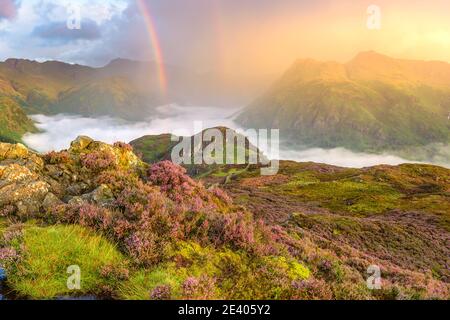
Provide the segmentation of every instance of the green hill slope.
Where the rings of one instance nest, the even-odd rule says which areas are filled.
[[[202,132],[190,137],[186,137],[187,141],[190,141],[192,147],[190,155],[191,157],[191,164],[182,164],[191,176],[201,177],[205,176],[215,171],[215,176],[219,176],[225,180],[227,176],[231,176],[239,172],[245,171],[249,164],[255,164],[249,160],[258,158],[258,148],[255,146],[244,136],[231,129],[224,127],[215,127],[222,133],[223,141],[223,165],[217,164],[206,164],[205,159],[210,156],[215,157],[214,152],[208,151],[207,147],[214,146],[206,134],[210,129],[205,130]],[[172,156],[172,150],[178,145],[179,141],[172,141],[170,133],[160,135],[147,135],[130,142],[134,150],[145,163],[153,163],[166,160],[173,161]],[[194,148],[203,136],[202,149]],[[258,160],[261,162],[267,161],[266,157],[260,153]],[[238,161],[238,155],[242,155],[246,157],[242,163]],[[197,163],[193,160],[197,158],[202,159],[202,164]],[[223,173],[222,169],[232,170],[232,173]],[[237,143],[237,141],[244,141],[245,146]],[[233,134],[236,140],[231,139]],[[233,152],[229,154],[229,150],[233,150]],[[256,158],[250,158],[251,155]]]
[[[450,123],[448,116],[450,109],[450,65],[446,63],[398,60],[371,52],[360,54],[346,65],[330,62],[323,63],[312,60],[298,60],[271,89],[246,109],[238,118],[238,122],[248,127],[265,128],[278,128],[282,130],[282,135],[292,143],[304,146],[331,147],[346,147],[354,150],[377,151],[402,147],[421,146],[434,142],[448,143],[450,139]]]
[[[21,141],[21,137],[27,132],[34,132],[37,130],[32,122],[14,100],[4,97],[0,97],[0,142],[7,142],[12,143]]]
[[[50,115],[62,112],[87,116],[110,116],[119,117],[129,120],[140,120],[144,117],[148,117],[151,109],[168,103],[177,103],[187,105],[221,106],[240,105],[249,101],[268,83],[267,77],[255,79],[244,76],[228,76],[216,73],[201,74],[185,69],[168,65],[164,66],[167,78],[167,90],[161,90],[159,76],[159,67],[153,62],[145,62],[117,59],[102,68],[94,68],[55,61],[41,63],[34,61],[19,59],[8,59],[0,64],[0,96],[15,97],[27,114],[34,114],[38,113]],[[1,91],[1,86],[9,88]]]

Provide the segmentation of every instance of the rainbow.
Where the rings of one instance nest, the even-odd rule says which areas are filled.
[[[151,47],[152,46],[154,58],[157,66],[158,71],[158,75],[160,87],[162,94],[166,95],[168,88],[168,84],[166,72],[164,64],[162,49],[160,43],[153,19],[151,13],[149,6],[145,0],[137,0],[138,7],[141,12],[143,16],[150,43]]]

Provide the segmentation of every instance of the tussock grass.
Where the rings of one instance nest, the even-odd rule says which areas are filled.
[[[7,223],[6,219],[2,218],[0,218],[0,237],[2,236],[4,232],[7,227]]]
[[[125,260],[116,247],[102,237],[80,226],[69,226],[57,225],[48,227],[27,226],[24,231],[23,242],[24,249],[23,260],[11,274],[8,279],[9,284],[20,295],[36,299],[43,299],[66,295],[98,294],[102,287],[110,285],[111,280],[102,276],[101,272],[103,267],[121,265]],[[71,274],[67,273],[67,268],[72,265],[78,265],[81,270],[81,290],[68,290],[67,281]]]

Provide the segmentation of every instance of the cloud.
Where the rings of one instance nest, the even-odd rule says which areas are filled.
[[[202,120],[204,128],[208,128],[222,125],[233,127],[234,125],[232,119],[225,120],[238,110],[207,107],[183,107],[172,105],[158,108],[159,116],[139,122],[129,122],[119,119],[107,117],[91,118],[74,115],[60,115],[52,116],[38,115],[32,116],[32,119],[37,122],[37,127],[43,132],[35,134],[28,134],[24,136],[24,141],[27,145],[36,150],[42,152],[65,149],[69,146],[70,142],[80,135],[87,135],[97,140],[112,143],[118,141],[128,142],[145,135],[152,135],[168,133],[172,133],[180,136],[189,136],[194,134],[194,121]]]
[[[121,141],[128,142],[146,135],[154,135],[166,133],[171,133],[181,136],[189,136],[194,134],[194,121],[203,121],[203,129],[219,126],[226,126],[242,133],[246,132],[234,122],[231,117],[238,109],[230,109],[206,107],[184,107],[171,105],[158,108],[159,116],[151,118],[141,122],[127,122],[123,120],[106,117],[98,118],[90,118],[79,116],[60,115],[52,116],[36,115],[32,117],[37,123],[37,127],[43,131],[36,134],[26,134],[23,139],[26,144],[37,151],[44,152],[55,150],[60,150],[68,148],[70,142],[80,135],[86,135],[98,140],[110,143]],[[309,162],[324,163],[344,167],[360,168],[382,164],[395,165],[414,162],[401,157],[389,154],[374,154],[355,152],[342,148],[328,149],[313,148],[299,151],[286,149],[280,149],[280,159],[302,162]],[[450,167],[450,163],[443,158],[430,158],[425,162]],[[263,147],[263,152],[268,153]]]
[[[113,58],[117,58],[119,54],[114,54],[118,46],[109,48],[109,39],[117,35],[125,39],[130,38],[134,35],[126,32],[127,24],[116,25],[128,4],[126,0],[79,0],[75,1],[57,0],[28,0],[20,2],[20,9],[13,20],[0,19],[0,61],[9,58],[24,58],[34,60],[54,60],[98,66],[103,65]],[[82,30],[70,30],[66,28],[67,20],[71,16],[66,5],[70,3],[76,3],[81,6]],[[126,57],[134,55],[126,53],[126,42],[124,48],[120,49],[120,55]],[[0,0],[2,6],[6,0]],[[133,34],[138,34],[136,30],[132,30]]]
[[[312,148],[300,151],[290,150],[281,150],[280,153],[282,159],[287,160],[291,160],[299,162],[307,162],[324,163],[343,167],[360,168],[373,166],[382,164],[391,165],[398,165],[404,163],[417,163],[417,161],[410,161],[397,156],[384,153],[385,154],[372,154],[356,152],[351,151],[344,148],[325,149],[319,148]]]
[[[17,0],[1,0],[0,5],[0,20],[5,19],[10,20],[14,19],[17,15],[18,9],[21,3]]]
[[[54,41],[58,43],[65,43],[74,41],[79,40],[95,40],[101,38],[101,32],[99,27],[97,23],[92,20],[85,19],[81,23],[81,29],[69,29],[66,21],[53,22],[43,25],[38,26],[33,30],[32,35],[47,40]]]

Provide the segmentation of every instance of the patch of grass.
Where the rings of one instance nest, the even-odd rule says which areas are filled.
[[[450,231],[450,200],[449,196],[443,195],[427,195],[425,196],[417,196],[408,198],[401,202],[400,207],[402,210],[421,211],[426,213],[430,213],[436,216],[438,220],[440,225],[448,231]]]
[[[6,229],[8,225],[8,223],[6,219],[4,218],[0,218],[0,236],[1,238]]]
[[[153,163],[170,158],[170,154],[172,149],[176,144],[176,142],[171,141],[171,136],[167,134],[155,136],[145,136],[136,140],[132,141],[131,144],[136,152],[141,153],[143,161],[149,163]]]
[[[382,213],[390,209],[395,208],[402,194],[390,186],[386,184],[371,182],[358,182],[345,180],[343,181],[338,181],[303,184],[289,184],[281,187],[281,191],[304,201],[313,202],[320,202],[320,205],[329,209],[359,214]]]
[[[235,168],[233,168],[227,171],[223,171],[221,167],[220,169],[212,174],[213,176],[218,177],[225,177],[229,175],[241,172],[242,171]],[[225,169],[227,168],[222,168]]]
[[[314,173],[310,171],[304,171],[294,175],[291,179],[291,181],[284,186],[287,189],[294,189],[297,187],[301,186],[305,186],[316,183],[320,182],[320,180],[316,177]]]
[[[48,299],[63,295],[98,294],[105,286],[116,286],[112,279],[102,276],[102,269],[106,267],[118,267],[126,261],[117,248],[102,237],[80,226],[66,226],[60,225],[48,227],[28,226],[24,229],[23,244],[24,250],[22,260],[16,266],[16,270],[11,271],[8,281],[9,285],[20,295],[36,299]],[[79,266],[81,271],[81,290],[68,290],[67,281],[71,274],[67,273],[67,268],[73,265]]]

